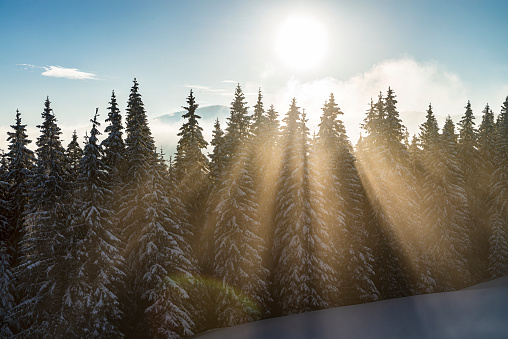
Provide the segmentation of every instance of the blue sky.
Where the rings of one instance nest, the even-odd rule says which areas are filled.
[[[264,1],[20,1],[0,0],[0,73],[2,77],[0,84],[0,134],[0,148],[5,148],[6,133],[18,107],[34,141],[38,137],[37,128],[45,97],[49,96],[57,118],[64,132],[63,139],[70,140],[70,132],[75,128],[84,133],[97,106],[104,120],[111,92],[115,90],[123,111],[134,76],[138,79],[148,115],[154,117],[180,110],[191,87],[202,106],[217,104],[230,105],[237,81],[242,85],[250,105],[254,105],[256,89],[260,86],[265,96],[265,105],[274,104],[279,113],[284,114],[293,95],[309,115],[311,128],[319,121],[320,109],[330,92],[334,92],[354,142],[370,98],[392,86],[398,96],[400,112],[411,133],[417,132],[417,125],[423,122],[425,109],[431,101],[441,123],[449,113],[456,121],[470,99],[479,125],[481,112],[487,101],[497,113],[508,92],[508,46],[506,42],[508,1]],[[306,16],[319,23],[326,34],[326,54],[316,67],[304,70],[291,68],[275,54],[275,38],[286,17],[296,14]],[[158,143],[173,143],[176,125],[164,131],[161,126],[151,126]],[[206,135],[210,135],[212,126],[204,126]]]

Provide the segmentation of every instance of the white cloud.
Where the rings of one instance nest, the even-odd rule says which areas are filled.
[[[75,68],[67,68],[59,66],[50,66],[48,67],[42,67],[46,70],[42,74],[43,76],[54,77],[64,78],[71,79],[78,79],[82,80],[86,79],[97,80],[96,74],[81,71]]]
[[[334,93],[335,99],[344,114],[342,118],[346,125],[353,144],[357,140],[361,125],[372,97],[376,101],[380,90],[384,96],[389,86],[394,90],[398,101],[397,106],[404,124],[408,127],[410,133],[417,133],[419,124],[423,123],[425,118],[425,112],[431,102],[441,125],[447,115],[459,115],[464,113],[463,108],[467,102],[467,91],[465,86],[457,75],[444,70],[442,66],[434,62],[420,63],[411,58],[399,58],[385,61],[373,66],[370,70],[352,77],[346,80],[339,80],[331,77],[308,82],[302,82],[296,79],[290,80],[283,89],[274,95],[275,103],[282,115],[287,111],[291,98],[296,97],[298,105],[306,110],[309,118],[309,127],[313,130],[317,130],[323,104],[328,98],[330,93]]]
[[[220,82],[227,83],[231,83],[235,84],[238,82],[234,80],[223,80]]]
[[[219,93],[223,93],[227,91],[225,89],[221,89],[213,88],[208,86],[200,85],[184,85],[184,87],[202,91],[207,92]]]

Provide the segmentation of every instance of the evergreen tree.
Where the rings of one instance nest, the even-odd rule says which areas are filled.
[[[228,166],[217,189],[215,197],[216,206],[213,215],[215,216],[214,239],[214,274],[222,283],[222,289],[218,295],[217,308],[219,324],[229,326],[255,320],[267,315],[268,289],[267,281],[268,271],[265,266],[265,259],[267,252],[266,244],[260,234],[261,228],[255,181],[256,172],[258,168],[255,159],[252,146],[255,138],[253,134],[249,135],[249,130],[259,132],[260,126],[254,127],[249,125],[244,115],[246,111],[243,95],[238,85],[232,105],[225,141],[231,143],[226,146],[236,145],[229,149],[235,150],[235,154],[229,154]],[[256,113],[259,119],[263,113],[262,105],[259,98]]]
[[[75,129],[72,135],[72,140],[68,145],[65,154],[67,162],[67,169],[70,176],[69,181],[74,184],[77,180],[79,164],[81,159],[83,155],[83,151],[79,144],[77,134]]]
[[[0,165],[0,337],[5,338],[13,336],[13,322],[16,320],[11,318],[11,313],[15,303],[13,292],[14,284],[13,284],[11,251],[10,246],[10,238],[12,231],[12,227],[9,222],[10,212],[10,207],[8,197],[9,185],[5,180],[7,177],[7,171],[4,159],[4,154],[2,154],[2,161]]]
[[[230,111],[230,115],[228,118],[228,125],[226,129],[225,142],[225,154],[227,154],[229,163],[236,152],[237,148],[242,144],[242,140],[246,139],[249,133],[250,119],[247,113],[248,107],[242,90],[239,84],[238,84],[235,90],[234,98],[231,104]]]
[[[185,235],[182,231],[183,226],[171,214],[168,195],[166,190],[169,185],[167,172],[162,163],[162,159],[158,159],[149,169],[147,179],[142,188],[140,205],[144,213],[142,229],[139,240],[135,245],[133,251],[137,266],[138,272],[135,283],[140,288],[144,318],[148,326],[150,336],[157,338],[178,338],[192,335],[194,326],[191,312],[196,311],[189,307],[188,301],[191,293],[182,282],[192,281],[195,270],[195,260],[189,256],[189,246],[184,242]]]
[[[428,225],[427,240],[426,244],[430,255],[433,275],[436,280],[439,291],[448,291],[464,287],[470,280],[470,272],[467,263],[466,255],[471,247],[467,225],[467,203],[463,178],[458,157],[457,144],[457,136],[455,132],[455,127],[450,117],[447,118],[441,135],[436,136],[434,118],[429,108],[426,128],[422,128],[422,135],[428,136],[421,141],[424,145],[426,175],[423,188],[424,206],[424,220]]]
[[[424,250],[420,245],[423,232],[418,209],[419,197],[415,189],[417,180],[411,170],[411,164],[408,153],[403,141],[405,129],[400,119],[393,90],[389,88],[385,99],[380,95],[377,103],[371,107],[365,119],[364,129],[369,133],[360,146],[361,151],[359,155],[362,172],[362,180],[367,190],[368,197],[372,206],[372,221],[376,224],[379,231],[379,241],[376,266],[377,278],[376,284],[384,297],[389,298],[407,295],[414,292],[425,292],[431,289],[432,283]]]
[[[489,272],[492,278],[503,276],[508,272],[508,232],[507,228],[508,222],[508,207],[506,203],[508,199],[508,97],[507,97],[501,108],[501,112],[496,123],[496,134],[494,160],[494,169],[489,186],[491,194],[489,211],[491,232],[489,243],[490,247],[489,254]]]
[[[324,105],[318,134],[315,139],[315,160],[317,167],[311,175],[318,178],[319,185],[315,190],[320,189],[326,201],[325,210],[317,210],[326,221],[328,228],[328,239],[334,239],[334,258],[340,292],[338,300],[333,301],[340,305],[356,302],[378,300],[378,293],[373,281],[373,266],[374,262],[373,253],[369,243],[369,233],[364,222],[363,206],[365,200],[350,142],[347,138],[345,126],[339,118],[343,113],[339,108],[332,93],[329,99]]]
[[[96,112],[92,124],[89,140],[84,149],[83,156],[78,167],[77,196],[74,213],[75,217],[71,225],[72,236],[72,250],[75,260],[72,271],[68,272],[69,286],[66,290],[64,297],[63,313],[72,318],[72,325],[65,334],[70,337],[82,337],[95,338],[112,337],[116,338],[124,336],[119,330],[119,324],[122,314],[119,303],[118,290],[124,281],[124,262],[119,249],[121,244],[113,224],[116,220],[108,206],[112,191],[110,177],[103,160],[103,152],[97,138],[99,134],[97,116]]]
[[[122,135],[122,119],[114,91],[113,90],[111,97],[110,105],[108,108],[108,117],[105,121],[109,123],[104,132],[107,133],[107,137],[103,140],[101,144],[104,150],[104,163],[110,171],[111,179],[116,185],[121,185],[121,180],[125,174],[125,144]]]
[[[61,337],[69,325],[66,321],[66,316],[60,313],[63,301],[63,294],[66,288],[69,257],[69,242],[70,236],[68,232],[68,202],[70,197],[68,175],[66,168],[65,151],[61,144],[60,137],[61,132],[56,123],[56,118],[50,106],[50,101],[46,98],[44,110],[42,114],[43,123],[37,127],[42,131],[37,140],[37,160],[32,178],[30,182],[29,203],[25,220],[22,241],[20,246],[22,255],[20,264],[15,271],[16,278],[19,285],[19,294],[23,297],[14,315],[22,323],[22,331],[20,335],[26,337],[41,337],[48,333]]]
[[[194,235],[197,236],[197,231],[201,231],[205,206],[205,195],[207,187],[208,160],[202,151],[208,144],[204,139],[202,133],[202,129],[199,125],[200,116],[196,114],[198,106],[191,90],[187,100],[188,106],[182,108],[187,112],[181,116],[187,121],[182,125],[178,134],[180,138],[178,142],[177,149],[174,160],[174,172],[175,178],[179,181],[182,188],[184,202],[191,218],[189,221],[193,228]]]
[[[308,131],[305,125],[305,117],[302,117],[294,98],[284,119],[285,125],[283,131],[282,169],[277,183],[278,189],[276,201],[276,221],[272,254],[274,261],[274,292],[273,297],[276,302],[276,314],[286,315],[330,307],[329,301],[336,288],[336,281],[331,264],[329,241],[326,237],[324,222],[317,216],[316,209],[324,208],[321,197],[312,195],[311,191],[312,185],[309,171],[308,148]]]
[[[138,83],[135,78],[128,98],[126,121],[125,158],[127,170],[121,192],[119,211],[122,229],[122,237],[126,247],[125,251],[126,267],[126,284],[123,305],[130,305],[125,310],[124,325],[121,331],[128,337],[138,337],[144,335],[147,330],[146,323],[138,319],[144,319],[144,309],[141,297],[142,290],[139,284],[139,259],[135,250],[140,238],[145,222],[144,218],[145,212],[141,203],[144,191],[143,187],[148,179],[148,170],[156,161],[154,141],[149,127],[146,113],[139,89]]]
[[[15,125],[11,125],[14,131],[8,133],[8,140],[10,143],[8,147],[9,151],[6,155],[8,162],[6,180],[9,184],[9,191],[8,196],[10,207],[10,223],[12,232],[9,236],[9,245],[11,248],[9,251],[13,259],[12,266],[17,266],[20,249],[19,244],[22,238],[22,228],[25,210],[28,203],[28,183],[31,175],[35,159],[33,151],[26,147],[31,143],[26,133],[26,125],[21,124],[21,114],[17,109],[16,114],[16,121]]]
[[[478,151],[477,132],[474,121],[474,116],[472,111],[470,102],[468,101],[464,115],[459,123],[458,154],[461,170],[463,174],[467,201],[468,205],[467,229],[472,245],[472,252],[466,254],[472,277],[472,283],[479,282],[483,280],[486,275],[485,267],[488,261],[488,239],[484,237],[485,231],[481,228],[480,215],[480,205],[478,201],[479,181],[480,155]]]

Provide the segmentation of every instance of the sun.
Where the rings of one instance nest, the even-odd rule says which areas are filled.
[[[326,31],[320,22],[310,17],[302,15],[294,15],[287,18],[280,26],[275,38],[275,52],[278,57],[287,67],[297,70],[306,70],[314,68],[322,62],[326,53],[327,47],[327,40]]]

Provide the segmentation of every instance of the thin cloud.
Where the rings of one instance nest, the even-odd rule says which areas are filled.
[[[184,85],[184,87],[194,89],[203,91],[207,92],[218,93],[223,93],[227,91],[224,89],[220,89],[212,88],[208,86],[198,85]]]
[[[237,82],[238,81],[230,80],[223,80],[220,82],[225,83],[232,83],[236,84]]]
[[[45,71],[41,75],[50,77],[54,77],[70,79],[74,79],[83,80],[87,79],[92,80],[97,80],[96,74],[81,71],[75,68],[67,68],[59,66],[50,66],[48,67],[44,67]]]

